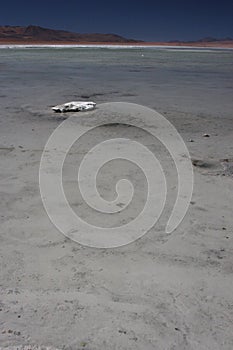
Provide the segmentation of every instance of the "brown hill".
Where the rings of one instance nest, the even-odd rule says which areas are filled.
[[[38,26],[31,25],[27,27],[17,26],[0,26],[0,42],[34,42],[32,43],[40,42],[69,42],[73,43],[82,42],[96,42],[129,43],[140,42],[132,39],[128,39],[118,35],[114,34],[102,34],[98,33],[86,34],[74,33],[66,31],[49,29]]]

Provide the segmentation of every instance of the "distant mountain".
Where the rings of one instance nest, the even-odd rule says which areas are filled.
[[[224,38],[217,39],[217,38],[210,37],[207,37],[203,38],[197,41],[198,42],[222,42],[233,41],[233,38],[228,37]]]
[[[128,39],[118,35],[114,34],[104,34],[96,33],[86,34],[74,33],[62,30],[56,30],[44,28],[39,26],[30,25],[26,27],[18,26],[0,26],[0,42],[34,42],[32,43],[40,42],[71,42],[69,43],[88,42],[92,43],[96,42],[123,43],[130,43],[141,42],[138,40]]]
[[[26,27],[20,26],[12,26],[7,25],[3,26],[0,26],[0,44],[55,44],[76,44],[83,43],[92,44],[90,43],[123,44],[148,45],[184,46],[203,47],[233,47],[233,39],[231,38],[218,39],[209,37],[194,41],[188,41],[174,40],[167,42],[150,42],[150,43],[139,40],[130,39],[114,34],[86,33],[87,34],[76,33],[60,30],[49,29],[34,25],[30,25]]]
[[[216,38],[210,37],[206,37],[198,40],[189,41],[173,40],[169,41],[169,43],[181,43],[181,44],[185,43],[189,44],[190,43],[209,43],[226,42],[233,42],[233,38],[228,37],[224,38]]]

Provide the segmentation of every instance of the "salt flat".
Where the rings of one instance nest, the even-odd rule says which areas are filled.
[[[189,350],[194,349],[233,350],[233,282],[233,223],[232,219],[233,193],[232,159],[233,155],[233,109],[232,94],[233,84],[232,51],[185,52],[145,49],[124,50],[94,49],[89,48],[53,50],[49,49],[22,49],[0,50],[0,104],[1,217],[0,348],[24,345],[50,346],[60,349],[80,349],[97,350],[102,349]],[[165,116],[174,125],[185,141],[194,162],[194,191],[189,210],[180,226],[170,236],[163,233],[169,207],[174,201],[173,193],[162,218],[143,238],[129,245],[113,249],[97,249],[82,246],[66,238],[51,223],[43,207],[39,189],[39,168],[42,152],[49,136],[67,115],[52,113],[51,106],[73,100],[97,101],[97,103],[121,101],[133,102],[153,108]],[[89,211],[76,192],[76,165],[91,146],[104,138],[117,137],[129,137],[148,146],[153,151],[159,153],[168,174],[171,190],[175,185],[172,163],[168,159],[158,143],[149,135],[133,128],[127,128],[121,125],[108,125],[90,133],[88,142],[81,142],[72,148],[64,167],[64,187],[68,198],[74,210],[86,220],[107,226],[111,223],[107,215],[101,216]],[[116,216],[111,224],[115,225],[131,218],[141,210],[145,199],[146,185],[142,175],[134,166],[119,162],[104,169],[99,182],[100,192],[107,198],[111,198],[113,185],[122,172],[128,176],[133,174],[138,196],[129,208],[125,216]],[[77,116],[77,123],[83,123],[86,117],[82,114]],[[211,137],[202,137],[206,133]]]

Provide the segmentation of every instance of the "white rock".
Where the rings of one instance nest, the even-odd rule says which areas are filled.
[[[96,103],[92,102],[74,101],[73,101],[60,105],[59,105],[52,107],[52,109],[53,111],[62,113],[67,112],[75,112],[91,110],[95,109]]]

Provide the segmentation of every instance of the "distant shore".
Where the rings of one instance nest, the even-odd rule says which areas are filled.
[[[143,47],[161,47],[159,46],[166,47],[171,47],[204,48],[233,48],[233,41],[225,41],[203,42],[145,42],[134,42],[130,43],[130,42],[126,43],[116,42],[88,42],[82,41],[84,42],[62,41],[22,41],[16,40],[12,41],[8,40],[0,40],[0,46],[10,45],[29,46],[54,46],[52,45],[59,46],[80,46],[84,45],[93,46],[110,46]]]

